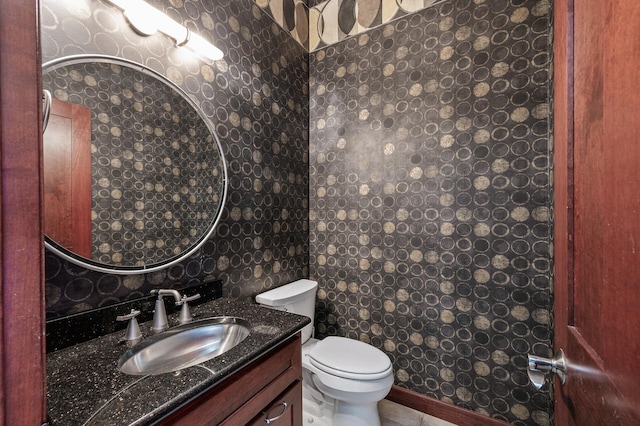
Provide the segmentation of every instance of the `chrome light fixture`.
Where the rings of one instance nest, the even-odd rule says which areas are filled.
[[[197,55],[211,61],[222,59],[223,55],[222,51],[199,35],[194,33],[162,12],[148,4],[142,0],[104,0],[122,10],[125,17],[133,29],[140,34],[146,36],[154,35],[156,32],[160,32],[173,39],[177,46],[188,48]]]

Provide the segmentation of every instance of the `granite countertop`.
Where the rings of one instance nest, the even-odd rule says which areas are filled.
[[[250,335],[242,342],[224,354],[198,365],[176,372],[152,376],[132,376],[117,371],[117,361],[128,348],[118,341],[125,335],[122,331],[106,335],[47,355],[47,402],[49,419],[51,426],[84,425],[141,425],[152,424],[276,346],[303,328],[311,320],[305,317],[231,299],[222,298],[193,307],[194,320],[217,316],[234,316],[246,319],[251,325]],[[139,324],[144,337],[149,337],[151,323]],[[170,324],[175,324],[177,314],[169,315]]]

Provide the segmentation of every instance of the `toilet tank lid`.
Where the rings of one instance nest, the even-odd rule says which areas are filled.
[[[316,281],[312,281],[307,279],[301,279],[257,295],[255,299],[257,303],[269,306],[282,306],[291,303],[309,296],[309,292],[315,294],[318,285]]]

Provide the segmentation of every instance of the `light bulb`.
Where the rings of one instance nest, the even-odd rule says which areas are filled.
[[[196,54],[205,58],[213,61],[222,59],[223,55],[223,52],[212,44],[199,35],[189,31],[188,39],[183,45],[191,50]]]
[[[211,61],[220,60],[223,56],[223,52],[199,35],[194,33],[162,12],[146,3],[142,0],[105,0],[123,10],[124,15],[129,23],[135,31],[142,35],[149,36],[153,35],[159,31],[166,35],[174,40],[177,46],[182,46],[187,47],[198,56]]]

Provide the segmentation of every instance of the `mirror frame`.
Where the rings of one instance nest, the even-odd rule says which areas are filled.
[[[164,261],[142,266],[125,266],[111,265],[99,262],[77,255],[54,241],[45,234],[45,247],[53,253],[74,264],[90,270],[111,274],[128,275],[150,273],[165,269],[188,258],[193,254],[212,236],[221,217],[226,202],[228,182],[227,166],[221,144],[212,123],[204,113],[189,96],[184,90],[156,71],[142,64],[126,59],[107,55],[87,54],[81,54],[62,57],[44,63],[42,67],[43,76],[47,71],[54,70],[63,66],[90,62],[94,62],[115,64],[134,69],[146,75],[157,79],[175,91],[196,111],[211,133],[220,153],[222,173],[222,191],[219,209],[208,228],[196,242],[179,254]]]

